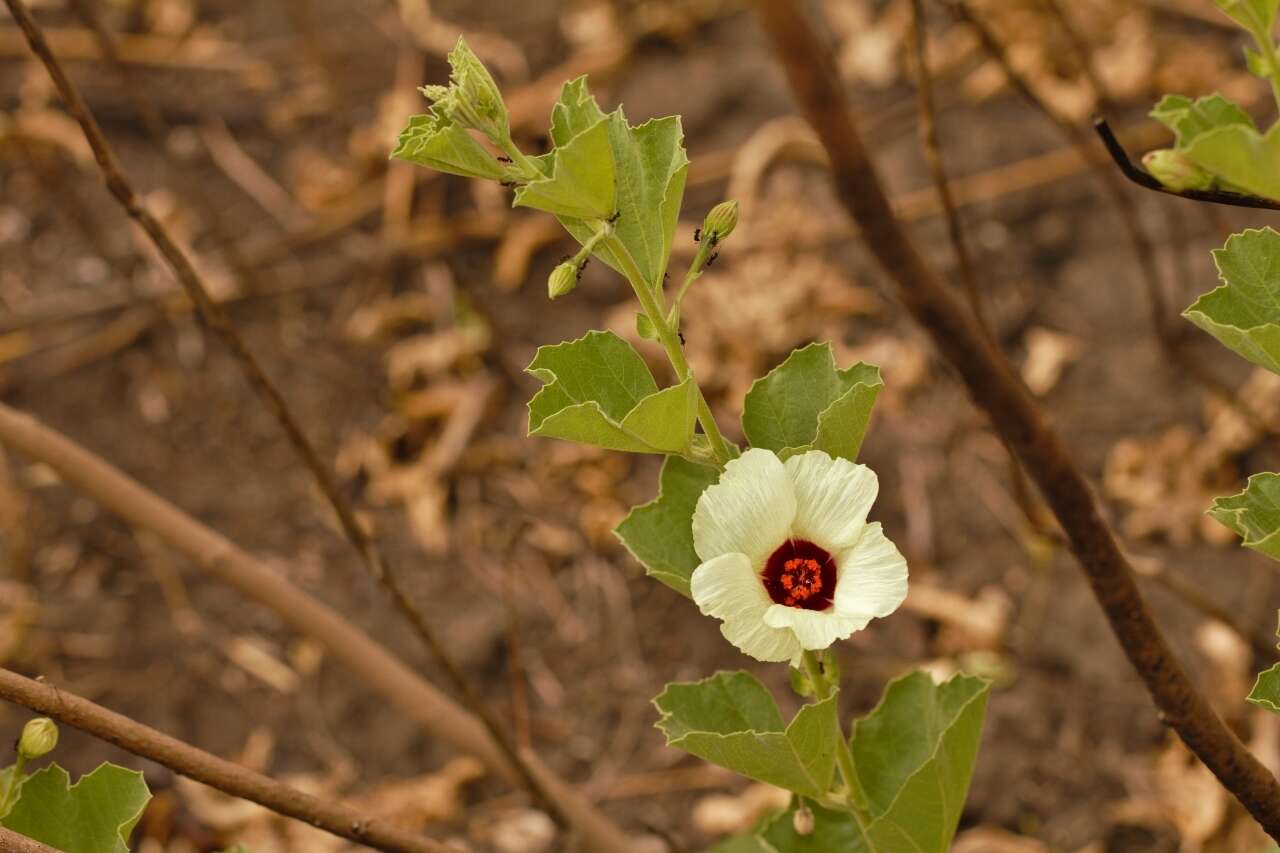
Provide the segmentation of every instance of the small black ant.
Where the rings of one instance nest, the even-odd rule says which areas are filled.
[[[512,159],[505,156],[499,155],[495,158],[500,162],[508,164],[514,163]]]
[[[694,233],[693,238],[695,242],[700,242],[701,238],[701,227],[696,227]]]
[[[714,248],[718,244],[719,236],[718,232],[712,231],[708,237],[709,245]]]
[[[713,252],[708,258],[706,262],[705,267],[709,268],[714,262],[718,257],[718,252]]]
[[[590,257],[586,257],[588,258],[584,258],[577,268],[577,278],[580,279],[589,262]]]
[[[617,210],[612,216],[607,219],[607,223],[612,224],[616,223],[619,219],[621,215],[621,211]]]
[[[681,331],[677,331],[678,338],[682,346],[685,345],[686,341],[685,337]]]

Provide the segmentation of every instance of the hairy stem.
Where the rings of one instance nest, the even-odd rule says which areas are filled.
[[[861,804],[862,796],[861,789],[857,779],[854,761],[849,742],[837,716],[837,728],[839,734],[836,751],[836,762],[848,793],[850,806]],[[820,701],[829,698],[837,686],[829,680],[822,665],[813,651],[805,650],[802,656],[803,666],[815,689],[816,698]]]

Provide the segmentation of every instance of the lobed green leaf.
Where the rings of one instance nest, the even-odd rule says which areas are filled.
[[[1280,712],[1280,662],[1259,674],[1254,686],[1247,698],[1249,702],[1258,705],[1274,712]]]
[[[1177,146],[1182,149],[1198,136],[1211,130],[1223,127],[1238,126],[1256,130],[1253,120],[1240,106],[1218,94],[1194,99],[1181,95],[1165,95],[1150,113],[1151,117],[1166,125],[1175,135]]]
[[[676,456],[668,456],[662,467],[658,496],[653,501],[633,509],[614,531],[631,553],[646,568],[646,573],[687,597],[691,597],[690,578],[700,561],[694,548],[691,523],[697,500],[705,489],[717,481],[720,473],[714,468],[697,464]]]
[[[770,693],[754,676],[744,672],[721,672],[700,682],[670,684],[654,701],[662,715],[657,724],[667,738],[667,743],[746,777],[810,796],[823,796],[830,787],[839,732],[835,694],[820,702],[804,706],[786,727]]]
[[[1269,228],[1250,229],[1229,238],[1224,247],[1212,253],[1223,284],[1203,295],[1183,313],[1186,318],[1215,337],[1226,346],[1253,363],[1280,374],[1280,234]]]
[[[1245,490],[1238,494],[1216,499],[1213,506],[1208,511],[1210,515],[1242,537],[1244,545],[1280,561],[1280,473],[1261,473],[1250,476]]]
[[[1216,176],[1226,187],[1266,198],[1280,200],[1280,122],[1273,126],[1266,134],[1262,134],[1252,127],[1237,123],[1215,128],[1198,135],[1182,149],[1195,163]]]
[[[151,796],[140,772],[104,763],[71,786],[68,772],[54,763],[34,773],[23,783],[19,798],[10,811],[0,822],[3,826],[67,853],[128,853],[127,840]]]
[[[527,371],[546,384],[529,403],[529,434],[564,439],[621,451],[669,453],[683,452],[689,447],[696,418],[697,390],[691,378],[675,386],[659,390],[647,366],[629,343],[610,332],[593,331],[578,340],[540,348]]]
[[[752,446],[772,450],[784,458],[814,448],[855,462],[866,433],[874,403],[883,385],[878,367],[860,362],[844,370],[837,370],[832,346],[826,342],[812,344],[792,352],[787,359],[753,384],[745,399],[742,420],[743,430]]]

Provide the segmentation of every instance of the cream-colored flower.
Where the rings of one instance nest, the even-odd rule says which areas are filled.
[[[821,650],[897,609],[906,597],[908,572],[905,559],[877,524],[865,520],[878,492],[878,478],[868,467],[812,450],[783,462],[770,451],[753,448],[728,464],[718,483],[703,491],[691,522],[695,548],[702,562],[691,576],[691,594],[702,612],[723,621],[722,634],[743,652],[762,661],[798,661],[804,650]]]

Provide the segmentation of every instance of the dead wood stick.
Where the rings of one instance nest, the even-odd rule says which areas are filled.
[[[0,697],[47,716],[106,741],[126,751],[154,761],[182,775],[236,797],[255,802],[283,816],[298,820],[338,836],[378,850],[400,853],[450,853],[450,848],[434,840],[367,816],[345,804],[317,798],[244,767],[204,751],[62,689],[0,668]]]
[[[205,283],[187,255],[139,199],[86,103],[52,52],[39,26],[21,0],[4,0],[37,57],[42,61],[66,106],[82,130],[110,192],[154,244],[208,326],[223,340],[251,387],[283,429],[290,442],[317,483],[345,533],[367,569],[389,595],[397,610],[413,629],[474,715],[489,731],[495,743],[505,752],[520,782],[556,816],[568,823],[565,810],[545,793],[495,716],[480,698],[429,625],[418,606],[407,596],[399,579],[356,518],[355,512],[339,491],[332,473],[308,438],[275,384],[269,379],[219,303],[213,300]],[[594,825],[608,825],[601,815]],[[594,842],[609,850],[602,837]]]
[[[295,630],[320,642],[358,678],[432,735],[478,757],[503,778],[517,782],[519,773],[488,731],[477,719],[358,627],[217,532],[204,525],[100,458],[29,416],[0,403],[0,444],[54,469],[66,483],[76,487],[132,525],[150,531],[204,570],[272,610]],[[531,753],[524,760],[539,782],[569,816],[569,823],[599,849],[608,853],[630,850],[629,842],[614,825],[567,784],[544,767]]]
[[[831,55],[818,38],[799,5],[786,0],[757,0],[756,9],[783,65],[798,102],[830,156],[835,193],[862,230],[867,246],[895,286],[899,297],[962,378],[975,402],[983,408],[1039,487],[1058,520],[1119,643],[1143,681],[1165,721],[1274,839],[1280,839],[1280,784],[1228,728],[1188,678],[1156,624],[1136,584],[1134,573],[1102,515],[1090,488],[1059,436],[1050,426],[1006,360],[992,345],[952,290],[944,285],[926,264],[892,209],[858,132]]]

